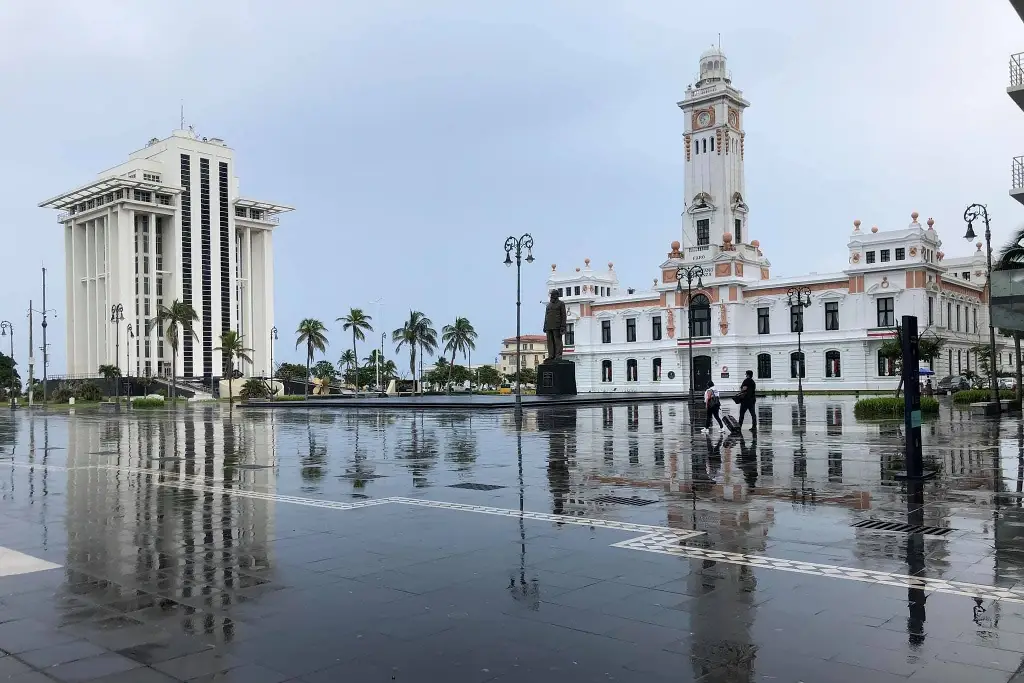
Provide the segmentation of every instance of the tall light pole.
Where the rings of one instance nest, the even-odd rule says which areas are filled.
[[[10,335],[10,344],[11,374],[9,388],[10,407],[12,410],[16,408],[15,395],[15,378],[14,355],[13,349],[14,347],[14,327],[8,320],[0,321],[0,336],[5,336]]]
[[[527,253],[525,260],[528,264],[533,262],[532,249],[534,241],[530,234],[526,233],[517,239],[513,236],[508,237],[505,243],[506,258],[504,262],[507,267],[513,264],[512,256],[514,252],[517,272],[516,317],[516,385],[515,412],[517,419],[522,416],[521,393],[521,268],[523,258],[523,250],[525,249]]]
[[[123,305],[119,303],[112,306],[110,322],[115,323],[115,367],[119,366],[119,328],[120,322],[124,320],[123,311]],[[115,383],[115,403],[119,404],[120,375],[118,371],[118,376],[114,377]]]
[[[383,394],[385,390],[382,385],[381,364],[384,354],[384,346],[387,335],[386,331],[381,333],[381,345],[376,364],[377,368],[377,380],[378,390]]]
[[[811,305],[810,297],[811,291],[807,286],[790,287],[787,293],[790,308],[791,322],[795,307],[797,310],[796,330],[798,335],[798,352],[799,364],[797,369],[798,387],[798,403],[803,404],[803,396],[802,379],[805,372],[805,359],[802,350],[802,337],[804,314],[804,310]]]
[[[987,301],[988,307],[990,366],[989,378],[991,402],[999,406],[998,384],[996,380],[996,347],[994,327],[992,323],[991,283],[992,271],[992,257],[991,236],[989,216],[985,205],[974,203],[967,207],[964,214],[964,220],[968,223],[967,231],[964,237],[967,241],[977,238],[973,229],[973,221],[980,217],[984,220],[985,228],[986,256],[987,261],[986,284],[988,291]]]
[[[269,378],[272,383],[274,376],[274,365],[273,361],[274,343],[278,338],[278,330],[276,326],[273,326],[270,331],[270,359]]]
[[[130,362],[132,341],[135,337],[133,326],[130,322],[126,329],[126,365],[127,381],[126,385],[128,393],[126,405],[129,410],[131,406],[132,387],[130,377]]]
[[[692,285],[696,279],[698,290],[705,288],[701,278],[705,273],[702,267],[698,265],[688,267],[682,266],[677,269],[676,274],[677,286],[676,290],[678,295],[682,293],[682,282],[686,280],[686,293],[688,344],[688,358],[689,396],[692,401],[694,392],[693,373],[693,354],[692,343],[693,323],[691,311]]]

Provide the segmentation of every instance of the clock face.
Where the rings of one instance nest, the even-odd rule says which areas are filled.
[[[710,111],[706,110],[697,113],[697,122],[698,126],[702,128],[710,126],[712,121],[712,117]]]
[[[728,119],[729,117],[729,124],[734,128],[739,128],[739,116],[737,111],[733,109],[730,109]]]

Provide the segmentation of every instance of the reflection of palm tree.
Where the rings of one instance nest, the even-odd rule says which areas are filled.
[[[308,454],[301,457],[301,466],[300,474],[303,479],[309,481],[317,481],[323,478],[325,474],[327,449],[326,445],[322,446],[318,445],[316,435],[310,424],[307,428],[308,442]]]
[[[447,446],[445,460],[455,464],[457,470],[462,471],[470,469],[477,459],[477,441],[472,425],[472,415],[459,413],[453,413],[438,420],[441,426],[446,428],[446,432],[450,435]]]
[[[433,430],[427,430],[421,425],[417,425],[417,418],[414,414],[411,418],[409,435],[408,439],[399,443],[398,448],[400,455],[398,456],[412,473],[414,486],[422,487],[427,485],[426,475],[435,465],[440,451],[436,434]],[[421,413],[420,420],[424,419]]]

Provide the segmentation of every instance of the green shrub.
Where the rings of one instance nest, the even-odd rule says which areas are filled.
[[[904,417],[904,397],[876,397],[861,399],[856,402],[854,408],[854,415],[860,419],[896,419]],[[939,405],[938,400],[930,397],[921,397],[921,409],[923,416],[938,415]]]
[[[990,389],[972,389],[957,392],[953,396],[953,403],[961,404],[990,401]],[[1004,390],[999,391],[1000,400],[1009,400],[1015,398],[1015,394],[1013,390]]]
[[[138,398],[133,400],[131,404],[133,408],[147,409],[160,408],[165,406],[169,403],[165,400],[154,398]]]
[[[99,385],[94,382],[88,381],[69,381],[65,382],[61,382],[50,394],[48,398],[50,402],[61,403],[66,403],[72,398],[81,402],[94,402],[102,400],[103,396],[103,392]]]
[[[256,399],[263,399],[272,397],[271,390],[267,382],[258,378],[251,378],[244,383],[240,391],[240,396],[243,400]]]
[[[302,395],[283,395],[277,397],[276,400],[281,401],[302,401],[306,398]]]

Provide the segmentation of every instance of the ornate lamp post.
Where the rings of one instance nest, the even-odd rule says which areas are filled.
[[[6,336],[10,333],[10,356],[12,364],[9,388],[10,407],[12,410],[16,408],[15,395],[15,380],[14,357],[13,349],[14,345],[13,341],[14,331],[13,325],[8,321],[0,321],[0,336]]]
[[[274,325],[270,331],[270,359],[269,378],[272,382],[274,375],[273,353],[274,349],[274,341],[278,339],[278,329]]]
[[[379,392],[383,395],[386,391],[382,384],[381,364],[384,358],[384,346],[387,335],[384,331],[381,335],[381,345],[379,355],[376,362],[377,370],[377,384]]]
[[[123,311],[123,305],[119,303],[111,306],[111,317],[110,322],[115,323],[115,368],[119,363],[119,323],[124,320]],[[119,404],[120,377],[115,377],[115,402]]]
[[[985,226],[986,258],[987,262],[986,279],[988,290],[988,301],[990,369],[989,377],[991,401],[995,404],[999,404],[998,385],[996,377],[996,350],[995,333],[992,321],[991,286],[992,268],[992,253],[990,224],[986,206],[975,203],[967,207],[964,214],[964,219],[968,225],[964,238],[969,241],[975,239],[976,235],[973,229],[973,221],[979,218],[983,219]]]
[[[534,241],[530,233],[525,233],[518,239],[513,236],[508,237],[505,243],[506,258],[504,262],[507,267],[513,264],[512,256],[514,252],[517,271],[516,318],[516,383],[515,412],[517,419],[521,418],[522,411],[521,400],[521,383],[520,379],[521,365],[521,269],[523,258],[523,250],[525,249],[527,253],[525,260],[528,264],[533,262],[532,249]]]
[[[133,326],[130,322],[126,329],[126,375],[127,381],[126,385],[128,393],[126,405],[129,410],[131,406],[132,387],[130,379],[130,354],[132,343],[132,341],[135,337]]]
[[[687,328],[688,344],[688,360],[689,394],[692,401],[694,392],[693,373],[693,360],[692,341],[693,325],[691,309],[692,282],[696,280],[698,290],[705,288],[701,278],[705,273],[702,267],[698,265],[688,267],[682,266],[677,269],[676,274],[677,285],[676,292],[682,294],[682,280],[686,281]]]
[[[797,308],[796,331],[798,335],[798,352],[799,364],[797,369],[798,387],[798,403],[803,404],[803,396],[802,379],[805,372],[805,361],[802,349],[802,337],[804,314],[804,309],[810,306],[810,297],[811,291],[807,286],[790,287],[787,293],[790,308],[791,320],[795,308]]]

